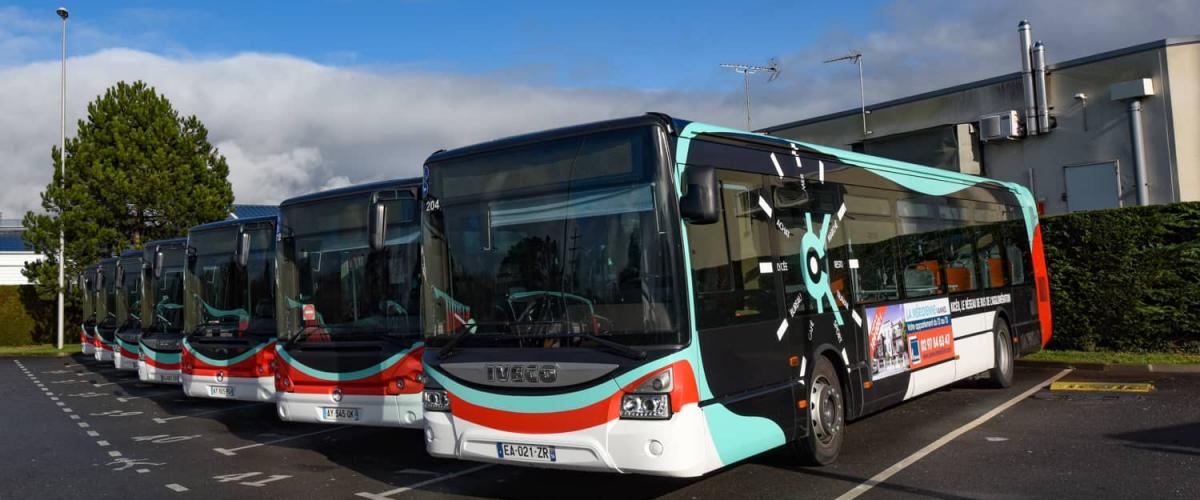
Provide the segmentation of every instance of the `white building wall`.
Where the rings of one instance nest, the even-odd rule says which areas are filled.
[[[28,252],[0,252],[0,285],[24,285],[30,283],[21,273],[22,268],[27,262],[41,260],[44,256]]]

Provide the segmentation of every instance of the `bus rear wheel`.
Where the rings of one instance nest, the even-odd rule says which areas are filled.
[[[839,455],[844,436],[845,422],[844,400],[839,376],[831,362],[823,356],[817,356],[808,393],[809,432],[806,436],[797,440],[795,447],[801,461],[810,465],[827,465],[834,462]]]
[[[997,388],[1006,388],[1011,386],[1013,377],[1013,350],[1010,332],[1006,321],[997,318],[994,337],[995,353],[994,367],[988,373],[986,383],[990,386]]]

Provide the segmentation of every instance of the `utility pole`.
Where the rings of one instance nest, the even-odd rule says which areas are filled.
[[[849,55],[823,61],[825,63],[829,63],[843,61],[849,61],[857,66],[858,72],[858,76],[860,87],[860,107],[862,123],[862,130],[864,138],[872,133],[868,128],[867,121],[867,116],[868,112],[865,108],[865,95],[863,77],[862,53],[858,51],[854,50]]]
[[[67,62],[66,58],[67,26],[68,12],[65,7],[60,7],[55,11],[62,21],[62,39],[61,52],[62,56],[61,75],[60,118],[60,143],[59,186],[61,193],[65,185],[65,124],[66,80]],[[63,223],[63,205],[65,197],[60,194],[58,206],[59,233],[58,264],[57,324],[57,347],[60,351],[64,346],[64,323],[65,239]]]
[[[773,57],[769,62],[767,66],[761,66],[741,64],[732,64],[730,63],[720,64],[720,67],[732,69],[737,72],[743,74],[746,115],[746,130],[751,132],[751,113],[750,90],[749,75],[759,72],[765,72],[769,73],[768,82],[773,81],[779,76],[780,71],[778,62]]]

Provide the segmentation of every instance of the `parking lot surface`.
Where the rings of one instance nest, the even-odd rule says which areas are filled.
[[[824,468],[797,467],[786,450],[778,450],[698,478],[685,480],[641,476],[570,472],[442,460],[426,456],[420,430],[296,424],[278,421],[271,404],[188,399],[177,387],[138,383],[135,372],[121,372],[79,354],[69,358],[0,358],[0,498],[169,498],[173,496],[296,498],[386,498],[459,496],[516,498],[835,498],[847,495],[863,498],[1097,498],[1200,498],[1200,376],[1167,374],[1114,375],[1106,373],[1018,367],[1013,387],[999,391],[965,382],[851,423],[839,462]],[[1066,381],[1151,383],[1153,390],[1145,393],[1052,391],[1044,386],[1057,376]]]

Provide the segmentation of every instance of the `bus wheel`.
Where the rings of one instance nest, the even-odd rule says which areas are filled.
[[[817,356],[809,392],[809,435],[797,441],[797,449],[800,460],[811,465],[827,465],[835,461],[840,451],[844,435],[845,418],[842,389],[838,374],[831,362],[823,356]]]
[[[1006,388],[1011,386],[1013,377],[1013,361],[1011,335],[1006,322],[998,318],[994,336],[995,350],[995,361],[994,366],[988,373],[987,384],[996,388]]]

